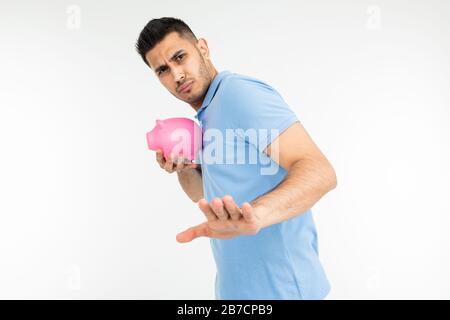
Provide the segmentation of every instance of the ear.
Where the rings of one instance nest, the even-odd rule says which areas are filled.
[[[156,120],[156,126],[160,128],[163,128],[165,125],[164,121],[162,120]]]
[[[206,39],[202,38],[199,38],[197,42],[197,47],[203,56],[207,59],[209,59],[210,55],[209,49],[208,46]]]

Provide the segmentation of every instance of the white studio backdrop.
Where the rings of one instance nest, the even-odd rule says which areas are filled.
[[[0,298],[49,299],[213,299],[215,267],[207,238],[182,245],[174,241],[177,232],[204,220],[201,213],[182,191],[175,174],[169,175],[156,164],[153,152],[148,151],[144,134],[154,127],[155,120],[177,116],[194,118],[194,110],[168,93],[133,49],[141,28],[151,19],[169,15],[183,19],[199,37],[207,38],[215,68],[257,77],[270,83],[280,92],[334,166],[338,177],[338,187],[312,207],[319,234],[320,256],[333,287],[328,299],[450,299],[450,65],[450,1],[173,1],[166,3],[162,1],[0,1]]]

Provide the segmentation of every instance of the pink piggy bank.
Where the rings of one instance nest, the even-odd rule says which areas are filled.
[[[192,120],[187,118],[169,118],[164,120],[156,120],[156,125],[146,136],[149,149],[155,151],[159,149],[163,150],[163,156],[167,159],[170,153],[172,153],[176,156],[183,156],[192,161],[196,159],[197,152],[201,149],[202,143],[202,131],[198,124]]]

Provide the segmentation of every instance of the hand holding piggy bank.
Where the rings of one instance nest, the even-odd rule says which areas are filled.
[[[184,157],[192,161],[194,161],[199,150],[201,150],[202,142],[202,130],[193,120],[186,118],[169,118],[164,120],[156,120],[156,125],[146,136],[149,149],[155,151],[159,149],[163,150],[163,156],[167,159],[171,153],[179,157]]]

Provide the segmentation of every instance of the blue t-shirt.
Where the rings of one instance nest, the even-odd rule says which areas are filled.
[[[222,70],[213,80],[208,90],[202,105],[195,116],[203,130],[203,147],[199,156],[201,164],[205,199],[210,203],[214,197],[232,196],[238,206],[251,201],[275,188],[286,177],[287,171],[262,152],[280,133],[299,120],[277,91],[266,83],[254,78]],[[318,256],[317,234],[311,211],[307,210],[294,218],[262,229],[257,235],[249,236],[245,235],[226,240],[210,238],[210,242],[217,268],[215,288],[216,299],[324,299],[329,292],[330,286]]]

